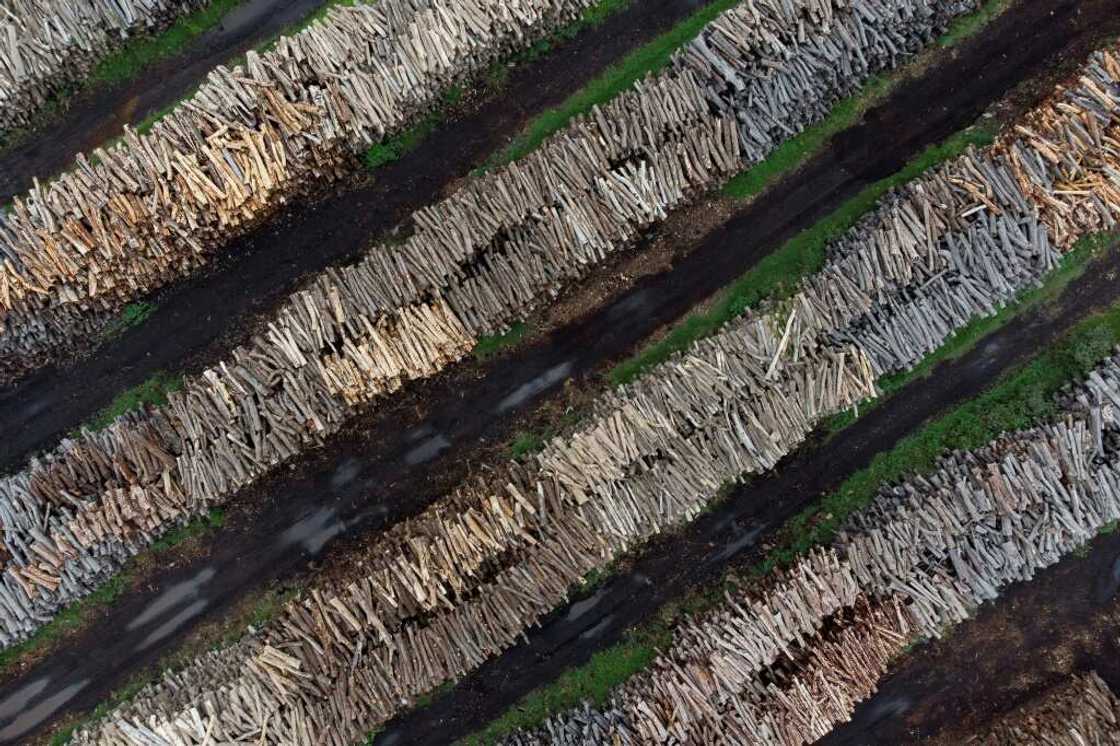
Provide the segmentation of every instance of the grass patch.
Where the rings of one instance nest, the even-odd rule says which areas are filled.
[[[157,307],[153,304],[144,300],[127,304],[118,318],[111,323],[104,333],[107,338],[114,338],[131,328],[138,326],[148,319]]]
[[[190,539],[208,534],[224,526],[225,522],[225,512],[218,508],[212,508],[207,514],[196,517],[185,524],[165,533],[161,538],[153,542],[149,548],[157,554],[163,553],[181,544]]]
[[[50,645],[62,637],[83,626],[100,611],[115,601],[130,585],[131,579],[128,573],[118,573],[109,579],[93,592],[63,609],[48,623],[40,628],[31,636],[23,642],[0,651],[0,671],[4,671],[17,661],[30,652]]]
[[[525,322],[515,322],[506,332],[496,335],[487,335],[480,337],[473,351],[473,355],[480,361],[488,360],[520,342],[528,332],[530,328]]]
[[[208,5],[180,18],[164,31],[153,36],[138,36],[131,39],[122,47],[99,62],[90,74],[89,81],[94,84],[114,84],[139,77],[150,65],[180,53],[198,36],[218,25],[227,14],[241,4],[245,0],[211,0]]]
[[[512,458],[518,458],[541,451],[546,444],[546,439],[542,434],[533,432],[521,431],[515,436],[510,445],[510,450]]]
[[[495,743],[504,736],[518,729],[536,727],[551,715],[577,706],[584,701],[590,701],[595,705],[602,705],[617,684],[650,664],[656,656],[658,648],[670,642],[668,627],[662,627],[657,632],[646,630],[635,638],[595,653],[589,662],[566,672],[552,684],[530,692],[500,718],[491,722],[485,729],[457,741],[461,746],[478,746]]]
[[[427,114],[424,118],[406,130],[373,145],[365,151],[362,157],[363,164],[370,170],[375,170],[385,165],[396,161],[419,146],[445,119],[444,109],[457,103],[463,97],[463,89],[455,85],[443,95],[443,104]]]
[[[673,355],[688,348],[765,299],[779,301],[787,298],[795,292],[801,279],[821,269],[825,265],[827,244],[844,233],[873,208],[886,192],[919,176],[922,172],[963,152],[970,146],[989,144],[994,136],[994,127],[978,126],[960,132],[938,145],[929,148],[898,172],[869,186],[830,215],[791,239],[722,291],[711,310],[690,315],[675,327],[667,336],[614,367],[609,374],[610,383],[618,385],[630,382]]]
[[[105,408],[95,415],[84,427],[93,431],[97,431],[105,428],[121,415],[148,405],[162,406],[167,403],[168,394],[183,387],[184,379],[182,375],[172,375],[162,371],[158,371],[145,381],[121,393]]]

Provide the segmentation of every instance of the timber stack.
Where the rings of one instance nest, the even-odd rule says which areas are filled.
[[[446,87],[582,10],[590,0],[519,0],[516,13],[494,0],[397,0],[334,10],[325,22],[281,41],[275,50],[260,56],[251,53],[244,68],[216,70],[198,94],[142,136],[130,132],[120,146],[97,152],[98,164],[79,158],[78,168],[47,186],[36,185],[0,228],[0,312],[7,316],[0,340],[0,376],[12,380],[52,359],[73,339],[93,339],[123,305],[194,271],[238,232],[266,217],[296,192],[333,177],[350,166],[354,152],[400,130],[433,105]],[[769,136],[761,142],[755,129],[738,126],[746,164],[764,158],[781,140],[813,123],[870,76],[920,48],[956,14],[974,8],[974,0],[862,0],[854,5],[842,0],[765,0],[728,11],[715,24],[732,24],[707,41],[702,37],[672,61],[669,77],[690,71],[709,106],[740,121],[765,122]],[[728,87],[748,84],[750,88],[726,99]]]
[[[0,143],[9,138],[14,132],[34,125],[44,106],[61,95],[70,86],[86,77],[94,66],[131,37],[158,32],[182,16],[208,4],[208,0],[56,0],[6,0],[0,8]]]
[[[45,186],[37,182],[0,221],[0,369],[9,380],[51,358],[52,351],[83,335],[95,334],[122,305],[196,269],[234,236],[271,215],[292,196],[352,169],[355,153],[408,127],[453,85],[578,16],[591,0],[391,0],[331,9],[325,19],[294,35],[281,37],[267,53],[249,52],[244,65],[217,68],[191,97],[141,135],[128,128],[119,143],[78,157],[76,167]]]
[[[170,526],[226,500],[234,491],[335,431],[357,406],[395,390],[407,380],[430,375],[466,354],[480,334],[495,331],[633,240],[640,231],[695,192],[718,183],[741,165],[738,140],[727,116],[711,112],[691,70],[675,68],[579,119],[528,158],[474,181],[451,198],[415,214],[407,241],[376,247],[357,265],[325,273],[289,299],[253,344],[188,383],[160,410],[126,416],[102,433],[82,434],[0,484],[0,514],[8,528],[0,616],[6,643],[23,638],[62,605],[81,595]],[[749,320],[721,339],[743,357],[733,389],[752,386],[768,393],[750,419],[784,435],[779,439],[758,432],[749,460],[729,446],[722,449],[725,473],[768,468],[824,414],[845,408],[871,393],[867,359],[845,343],[829,344],[816,355],[804,354],[802,339],[816,338],[821,321],[808,311],[781,306]],[[1029,283],[1053,260],[1043,242],[1028,248],[1003,242],[1008,275]],[[706,411],[704,386],[687,382],[665,384],[669,400],[691,401]],[[908,259],[935,265],[942,253],[935,240],[925,240]],[[889,244],[876,244],[872,252],[886,251],[905,279],[913,274]],[[868,293],[886,292],[887,281],[865,274]],[[847,287],[853,314],[872,303]],[[807,361],[783,378],[781,366],[799,356]],[[760,385],[756,368],[763,358],[769,371]],[[691,501],[672,516],[674,520],[697,508]],[[549,467],[564,472],[561,453]],[[835,304],[822,298],[814,305],[828,309]],[[703,354],[722,355],[718,344]],[[889,265],[882,257],[867,266]],[[816,54],[807,40],[803,54]],[[710,437],[729,437],[717,428]]]
[[[767,469],[798,444],[820,419],[874,393],[871,362],[859,346],[835,342],[840,333],[857,327],[873,303],[905,309],[917,289],[948,268],[969,266],[954,255],[968,239],[991,251],[998,228],[979,234],[973,225],[993,226],[992,210],[967,187],[958,183],[946,204],[933,199],[900,218],[904,190],[892,195],[857,231],[885,237],[881,242],[835,241],[827,267],[804,284],[802,293],[853,298],[850,312],[837,314],[841,328],[807,312],[801,328],[791,310],[828,304],[794,300],[770,303],[632,384],[604,398],[592,420],[567,437],[556,439],[526,464],[512,463],[383,534],[353,578],[313,590],[258,636],[236,675],[207,658],[151,687],[102,727],[82,735],[85,743],[180,741],[199,744],[209,733],[225,740],[247,732],[260,737],[259,706],[300,727],[327,729],[351,740],[433,687],[462,675],[512,643],[525,628],[557,605],[588,570],[601,568],[628,548],[669,526],[689,520],[717,495],[721,484]],[[852,622],[845,637],[825,637],[813,662],[833,659],[842,643],[880,661],[924,629],[924,619],[907,608],[893,634],[871,640],[857,621],[894,600],[862,590],[866,603],[852,595],[827,618]],[[1009,276],[1030,285],[1055,259],[1053,248],[1043,238],[1023,253],[1009,236],[994,257],[1010,265],[975,275],[997,297]],[[869,674],[838,708],[827,715],[834,721],[869,690],[876,676]],[[858,302],[857,285],[840,266],[882,267],[882,276],[864,272],[865,296]],[[277,730],[273,720],[266,738],[285,743],[300,736],[295,730]],[[812,629],[833,630],[829,622],[807,627],[790,622],[789,632],[809,639]],[[925,184],[953,184],[951,163]],[[841,602],[822,602],[819,596],[805,602],[823,611]],[[189,677],[194,697],[184,697],[178,677]],[[955,166],[967,169],[977,156],[971,154]],[[711,727],[697,714],[696,728]],[[920,181],[909,195],[927,191]],[[922,237],[904,244],[899,236]]]
[[[755,743],[788,746],[812,743],[849,718],[856,704],[874,691],[888,661],[920,637],[939,635],[1011,583],[1026,580],[1095,536],[1100,528],[1120,517],[1120,428],[1106,403],[1120,395],[1120,354],[1105,361],[1089,379],[1064,399],[1065,412],[1056,422],[1002,436],[980,450],[947,454],[935,471],[886,490],[853,517],[830,548],[815,551],[796,561],[791,569],[760,588],[728,598],[701,617],[679,623],[669,649],[620,688],[602,709],[585,707],[552,719],[535,732],[514,734],[506,742],[511,745],[547,744]],[[1094,695],[1086,707],[1085,734],[1115,719],[1115,698]],[[886,611],[867,629],[867,607]]]

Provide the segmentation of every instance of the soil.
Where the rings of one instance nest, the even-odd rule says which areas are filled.
[[[950,630],[944,638],[925,644],[894,664],[875,695],[859,705],[851,722],[840,727],[819,743],[826,746],[931,742],[946,746],[969,742],[969,738],[1001,715],[1010,712],[1074,674],[1095,670],[1115,692],[1120,690],[1120,535],[1118,531],[1092,541],[1085,556],[1071,555],[1027,582],[1012,585],[996,603],[983,605],[976,617]]]
[[[916,153],[968,124],[1019,80],[1052,66],[1060,53],[1081,54],[1088,39],[1120,25],[1109,1],[1034,0],[1002,17],[955,54],[898,89],[858,125],[835,138],[830,148],[728,221],[670,269],[640,278],[619,298],[529,345],[484,365],[462,366],[382,402],[310,457],[246,491],[229,510],[227,525],[194,560],[183,562],[129,592],[67,645],[0,688],[0,711],[22,691],[41,689],[29,702],[35,707],[51,702],[19,736],[38,732],[62,711],[90,709],[134,671],[157,660],[194,626],[220,615],[249,590],[274,582],[292,582],[300,573],[335,566],[333,559],[355,552],[381,528],[423,509],[503,444],[530,406],[600,370],[750,267],[792,235],[820,219],[869,184],[897,170]],[[837,444],[782,468],[772,499],[741,498],[703,519],[681,539],[664,545],[671,550],[660,574],[630,573],[606,587],[594,635],[575,640],[542,632],[543,648],[516,649],[473,677],[409,723],[420,733],[458,735],[493,715],[522,692],[546,681],[642,617],[632,615],[702,576],[699,563],[680,562],[681,551],[710,551],[712,572],[750,545],[743,537],[756,528],[774,527],[824,487],[826,473],[838,480],[932,412],[980,388],[991,376],[1034,348],[1059,321],[1042,319],[995,337],[997,341],[955,368],[907,391],[904,404],[872,412]],[[1111,298],[1112,285],[1097,271],[1066,304],[1083,312],[1097,299]],[[505,671],[524,685],[497,687],[492,670]],[[166,616],[142,623],[152,607],[164,607]],[[458,725],[440,731],[442,719]]]
[[[247,0],[229,13],[217,26],[199,35],[179,54],[153,64],[138,78],[111,85],[96,85],[80,92],[66,102],[64,111],[0,153],[0,205],[29,189],[35,176],[42,179],[61,172],[72,164],[78,153],[88,153],[123,133],[124,124],[135,125],[149,115],[173,103],[191,92],[212,69],[255,47],[285,29],[301,21],[322,4],[325,0]]]
[[[224,357],[255,328],[257,318],[281,302],[309,276],[331,265],[353,260],[384,234],[502,148],[537,114],[559,104],[621,57],[669,28],[705,3],[692,0],[644,0],[634,3],[537,60],[513,68],[499,91],[480,102],[470,102],[469,112],[440,126],[414,151],[381,168],[362,185],[338,184],[334,193],[317,200],[293,200],[286,211],[267,224],[232,242],[207,267],[149,299],[157,307],[144,323],[126,331],[70,365],[49,366],[0,391],[0,470],[17,467],[30,452],[51,446],[61,436],[110,403],[115,395],[144,381],[158,371],[196,372]]]

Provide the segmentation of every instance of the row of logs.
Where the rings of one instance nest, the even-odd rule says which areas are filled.
[[[84,735],[89,743],[142,742],[146,738],[201,742],[207,732],[231,739],[262,736],[246,703],[255,702],[276,715],[265,737],[280,743],[299,737],[293,730],[276,729],[276,722],[307,723],[340,733],[341,742],[382,720],[419,695],[510,645],[520,633],[490,620],[520,615],[522,631],[548,610],[541,599],[563,599],[563,578],[574,584],[586,567],[600,568],[624,550],[670,525],[691,519],[728,480],[767,468],[796,445],[820,418],[872,392],[868,359],[852,347],[842,351],[831,339],[838,331],[818,321],[803,338],[794,336],[791,310],[797,303],[772,303],[603,401],[594,419],[568,438],[556,439],[528,465],[506,465],[478,484],[471,483],[421,515],[387,530],[365,556],[360,574],[349,581],[315,590],[259,635],[236,676],[226,668],[206,676],[213,662],[205,658],[181,674],[200,684],[187,695],[174,677],[154,686],[103,727]],[[890,197],[877,212],[878,228],[865,221],[857,230],[893,238],[865,244],[862,258],[853,242],[836,242],[827,268],[803,285],[829,296],[819,277],[841,277],[836,266],[883,266],[884,279],[867,275],[868,294],[885,303],[906,303],[916,285],[926,284],[931,256],[953,267],[951,247],[975,235],[968,226],[986,223],[986,207],[969,189],[946,178],[951,166]],[[928,212],[926,224],[946,226],[927,251],[909,251],[910,261],[882,261],[884,246],[900,246],[899,225],[918,235],[911,216]],[[956,195],[944,209],[931,201],[902,219],[905,195],[922,195],[940,184]],[[485,607],[493,617],[479,616],[480,604],[508,599],[510,573],[521,571],[518,605]],[[1027,277],[1012,266],[987,278],[997,290],[1010,277]],[[996,255],[1011,264],[1033,261],[1015,250]],[[842,323],[856,326],[863,315],[854,313]],[[977,158],[971,153],[956,164],[960,169]],[[942,208],[954,219],[931,217]],[[977,238],[986,247],[1003,245]]]
[[[355,120],[333,121],[335,109],[320,107],[303,89],[326,85],[314,74],[282,76],[275,65],[288,72],[290,58],[272,59],[290,47],[283,45],[266,60],[248,59],[253,85],[232,95],[226,88],[249,83],[237,73],[214,76],[208,110],[184,109],[181,137],[158,126],[149,137],[132,136],[110,160],[126,171],[109,180],[97,177],[105,163],[80,169],[63,180],[85,176],[80,190],[74,181],[34,190],[25,209],[19,206],[8,229],[0,227],[0,269],[0,309],[10,308],[6,331],[0,337],[0,377],[10,364],[9,377],[51,358],[57,348],[79,335],[89,340],[123,304],[193,270],[227,240],[231,231],[260,219],[313,176],[338,166],[341,158],[431,102],[438,84],[421,75],[422,86],[391,87],[388,97],[407,96],[407,101],[377,107],[395,115],[387,122],[362,118],[367,101],[346,97],[345,112]],[[923,46],[953,15],[972,8],[972,0],[862,0],[854,6],[839,0],[764,0],[728,12],[740,19],[720,33],[744,33],[737,46],[724,45],[719,69],[731,79],[712,74],[713,61],[692,51],[708,42],[699,39],[669,65],[673,73],[693,72],[698,78],[702,103],[742,122],[768,122],[768,138],[744,139],[746,162],[761,160],[788,136],[813,123],[872,74],[895,65],[901,57]],[[357,25],[343,46],[348,53],[361,33],[380,41],[374,29]],[[378,67],[377,85],[389,85],[402,64]],[[357,73],[332,67],[326,80],[337,86]],[[723,100],[729,86],[747,85],[750,90]],[[625,148],[638,146],[644,132],[634,127],[632,143],[620,140]],[[352,8],[331,19],[338,26],[358,11]],[[758,14],[768,20],[756,27],[740,18]],[[392,61],[403,53],[395,46],[381,51]],[[365,8],[362,22],[379,11]],[[457,222],[445,227],[454,233],[461,229]],[[362,57],[354,65],[369,65]]]
[[[1120,396],[1120,357],[1109,358],[1065,400],[1066,414],[1054,423],[1003,436],[977,451],[947,454],[934,471],[885,490],[850,520],[832,548],[814,551],[767,585],[739,592],[696,619],[685,619],[674,632],[673,644],[642,672],[623,685],[601,709],[583,708],[553,718],[536,731],[512,735],[508,744],[556,744],[747,743],[793,745],[811,743],[848,718],[857,703],[875,690],[885,659],[834,647],[837,636],[862,635],[860,605],[868,602],[890,609],[878,622],[888,659],[920,636],[942,634],[947,624],[964,620],[981,602],[997,598],[1001,589],[1062,558],[1120,515],[1120,423],[1101,405]],[[1096,695],[1083,710],[1086,735],[1115,724],[1115,699]],[[815,689],[830,680],[841,684],[835,688]]]
[[[249,52],[245,64],[213,71],[193,96],[156,123],[148,135],[128,130],[121,142],[78,158],[76,167],[46,185],[37,182],[0,221],[0,371],[10,378],[48,359],[55,348],[103,323],[104,317],[139,296],[193,271],[239,232],[268,218],[294,195],[351,169],[355,152],[403,130],[457,82],[532,43],[534,39],[578,17],[590,0],[388,0],[332,8],[326,18],[295,34],[281,37],[267,53]]]
[[[159,31],[180,16],[207,5],[207,0],[29,0],[6,0],[0,8],[0,142],[11,132],[34,124],[43,107],[73,83],[85,77],[91,68],[131,36]]]
[[[709,110],[690,70],[674,68],[591,112],[526,159],[474,181],[446,201],[415,213],[413,233],[402,243],[377,247],[358,265],[325,273],[291,298],[252,345],[185,386],[162,411],[126,417],[103,432],[70,440],[14,477],[0,481],[0,519],[5,520],[8,557],[2,581],[11,599],[0,593],[0,621],[9,642],[27,634],[58,608],[112,572],[122,557],[146,545],[164,529],[227,498],[233,491],[337,429],[358,403],[395,390],[405,380],[430,375],[465,354],[479,334],[498,329],[568,280],[585,272],[693,192],[718,182],[741,164],[734,128]],[[784,410],[764,426],[799,434],[832,399],[853,400],[849,391],[863,391],[867,374],[857,355],[837,360],[837,379],[804,374],[797,393],[810,419],[783,424]],[[759,437],[758,463],[772,464],[782,452]],[[40,548],[55,560],[43,565]],[[46,538],[29,534],[35,526]]]

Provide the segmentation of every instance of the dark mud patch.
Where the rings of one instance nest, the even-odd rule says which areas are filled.
[[[180,54],[153,64],[140,78],[113,85],[100,85],[80,92],[68,102],[64,111],[0,154],[0,205],[29,189],[33,178],[46,179],[70,167],[79,153],[87,153],[122,134],[126,124],[135,126],[149,115],[170,105],[186,95],[204,79],[207,73],[302,20],[322,4],[325,0],[247,0],[233,10],[215,27],[201,34]]]
[[[328,576],[349,571],[378,530],[419,511],[487,461],[504,455],[504,444],[529,408],[580,384],[745,271],[795,233],[813,224],[871,183],[897,170],[917,153],[969,123],[1018,81],[1053,62],[1056,54],[1086,36],[1075,2],[1032,2],[999,20],[956,54],[898,89],[859,125],[837,137],[830,148],[734,216],[670,269],[640,278],[624,295],[536,341],[487,364],[460,366],[378,403],[320,449],[236,497],[221,535],[209,538],[194,557],[145,577],[98,620],[0,689],[0,703],[29,682],[50,676],[53,690],[88,677],[93,683],[70,701],[71,710],[89,710],[132,673],[156,662],[194,627],[225,614],[245,593],[276,583],[297,583],[305,570]],[[925,416],[981,387],[989,378],[1060,325],[1060,316],[1015,328],[1026,338],[997,335],[1005,344],[997,354],[968,357],[950,372],[908,390],[902,411],[883,405],[894,419],[873,413],[810,462],[793,459],[773,483],[727,504],[744,512],[716,513],[699,520],[696,537],[664,543],[669,556],[650,560],[649,570],[614,581],[601,603],[566,626],[545,628],[523,652],[517,649],[496,664],[522,684],[504,687],[488,667],[455,691],[456,704],[434,706],[416,733],[439,732],[441,712],[463,732],[491,717],[514,698],[608,644],[672,593],[682,592],[706,573],[681,553],[712,550],[708,574],[753,548],[751,532],[775,527],[810,498],[856,468]],[[129,633],[125,627],[167,587],[190,579],[207,566],[216,571],[206,590],[207,607],[168,636],[139,651],[144,635]],[[1113,292],[1102,271],[1092,273],[1101,290],[1085,290],[1067,303],[1082,310]],[[412,466],[406,457],[435,436],[451,444]],[[577,640],[592,629],[594,639]],[[565,377],[553,374],[565,365]]]
[[[337,185],[336,192],[317,201],[296,200],[276,219],[232,243],[203,271],[155,295],[155,310],[144,323],[121,334],[82,360],[42,369],[17,384],[0,391],[0,470],[15,467],[29,452],[51,446],[62,435],[110,403],[115,395],[144,381],[158,371],[197,371],[225,356],[231,348],[247,339],[257,317],[273,308],[310,275],[330,265],[354,259],[376,239],[504,147],[534,115],[560,103],[612,63],[669,28],[703,4],[694,0],[642,0],[615,14],[540,59],[512,69],[501,89],[433,131],[416,150],[377,170],[376,177],[361,186]]]

